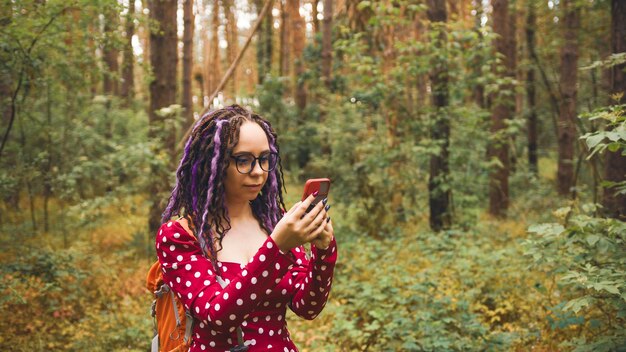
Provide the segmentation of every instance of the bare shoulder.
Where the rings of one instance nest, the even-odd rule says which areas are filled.
[[[188,220],[185,218],[181,218],[175,221],[180,224],[186,231],[189,235],[194,236],[189,226]]]

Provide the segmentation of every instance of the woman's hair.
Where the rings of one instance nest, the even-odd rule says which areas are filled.
[[[217,257],[216,254],[221,248],[222,239],[231,227],[230,220],[225,203],[224,183],[233,149],[238,142],[240,126],[246,121],[255,122],[263,129],[268,139],[271,152],[279,152],[276,134],[268,121],[238,105],[232,105],[227,107],[209,112],[197,121],[185,146],[183,155],[176,173],[176,183],[173,189],[167,206],[162,216],[162,222],[168,221],[175,215],[184,216],[189,222],[205,254],[215,263]],[[269,173],[266,182],[257,198],[251,202],[252,210],[262,228],[269,234],[280,219],[285,209],[282,193],[283,184],[282,165],[279,158],[277,167]]]

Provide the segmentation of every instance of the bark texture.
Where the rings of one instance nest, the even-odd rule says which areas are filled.
[[[183,42],[183,56],[182,79],[182,101],[181,103],[187,126],[191,126],[193,122],[192,82],[193,56],[194,17],[193,10],[193,0],[183,0],[183,19],[184,23]]]
[[[432,90],[432,104],[436,110],[435,119],[430,132],[431,137],[440,147],[439,153],[430,157],[430,170],[428,186],[429,190],[430,226],[433,231],[438,231],[449,228],[451,224],[451,213],[450,205],[451,193],[449,185],[449,146],[450,124],[447,108],[449,104],[448,73],[447,57],[445,52],[446,42],[446,29],[445,25],[447,21],[446,4],[445,0],[428,0],[428,9],[427,14],[432,26],[432,30],[438,32],[437,38],[434,43],[435,47],[443,54],[437,60],[433,60],[432,64],[433,68],[430,74]]]
[[[560,87],[561,95],[557,128],[558,152],[557,188],[559,195],[567,195],[573,192],[574,182],[574,165],[576,134],[576,127],[575,123],[576,115],[578,59],[578,33],[580,25],[580,12],[573,0],[562,0],[564,14],[562,19],[564,43],[561,49],[560,80]]]
[[[511,116],[513,108],[512,94],[495,96],[490,99],[494,104],[491,116],[491,139],[488,149],[488,159],[496,162],[489,174],[489,214],[498,217],[505,217],[509,204],[509,187],[508,178],[510,173],[508,140],[505,134],[506,120]],[[508,0],[495,0],[492,2],[493,8],[493,28],[498,37],[495,41],[495,50],[503,56],[505,71],[504,76],[510,78],[515,65],[511,47],[513,43],[510,36],[514,35],[510,30],[509,21],[514,19],[509,18]],[[499,91],[511,91],[512,87],[504,84]]]
[[[150,104],[149,111],[150,137],[156,139],[161,147],[166,150],[168,157],[168,166],[174,167],[176,141],[174,129],[166,129],[164,118],[156,114],[157,110],[176,103],[176,86],[177,78],[176,74],[177,62],[177,23],[176,18],[177,0],[151,0],[150,5],[150,19],[156,23],[156,27],[150,34],[150,60],[153,71],[153,79],[150,84]],[[168,181],[168,173],[172,170],[162,170],[155,167],[152,171],[153,177],[151,188],[152,203],[149,218],[150,233],[155,233],[160,224],[161,215],[170,185]]]
[[[332,58],[332,28],[333,0],[324,0],[323,17],[322,40],[322,64],[321,62],[322,79],[325,85],[329,88],[331,84]]]

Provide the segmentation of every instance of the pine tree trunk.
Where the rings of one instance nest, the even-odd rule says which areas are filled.
[[[574,182],[574,157],[576,137],[576,127],[575,122],[576,116],[578,57],[578,31],[580,24],[580,12],[573,0],[563,0],[562,3],[564,13],[562,17],[563,33],[564,41],[561,50],[560,75],[560,86],[561,94],[558,123],[557,127],[558,153],[557,190],[560,195],[567,195],[573,192]]]
[[[149,137],[157,140],[158,145],[166,150],[169,157],[168,166],[173,166],[175,157],[175,132],[172,128],[166,129],[164,118],[157,115],[155,111],[176,103],[176,87],[177,77],[176,73],[177,63],[177,23],[176,18],[177,0],[151,0],[150,5],[150,19],[156,23],[156,28],[151,31],[150,38],[150,60],[154,76],[150,86],[150,104],[149,113],[150,133]],[[169,189],[168,174],[169,170],[164,170],[153,168],[150,194],[152,198],[152,203],[149,216],[150,233],[152,234],[158,229],[166,195]]]
[[[230,66],[234,62],[239,49],[237,24],[235,14],[235,8],[233,0],[223,0],[222,2],[226,20],[226,38],[228,47],[227,48],[227,66]],[[226,93],[225,95],[235,101],[238,93],[239,84],[239,78],[238,69],[234,70],[232,79],[230,80],[225,89]]]
[[[115,10],[111,10],[105,14],[105,23],[104,27],[105,41],[103,51],[103,57],[106,67],[103,79],[103,88],[104,94],[119,96],[119,65],[118,61],[119,51],[116,47],[115,39],[118,23],[118,18],[119,14]]]
[[[259,84],[263,83],[265,76],[271,74],[272,53],[273,45],[272,47],[273,31],[273,16],[269,13],[263,20],[261,26],[256,49],[257,50],[258,82]],[[255,4],[257,15],[260,15],[264,2],[263,0],[255,0]]]
[[[327,88],[330,88],[331,84],[332,58],[332,28],[333,0],[324,0],[323,16],[322,51],[322,79]]]
[[[481,0],[474,1],[475,7],[475,20],[474,31],[477,33],[482,43],[483,39],[483,35],[481,29],[482,24],[481,23],[483,14],[484,14],[482,2]],[[484,109],[488,108],[486,102],[484,88],[483,84],[477,83],[473,91],[473,100],[480,108]],[[483,60],[482,55],[476,55],[474,65],[472,65],[472,69],[475,75],[476,79],[482,76],[483,74],[481,69]]]
[[[300,0],[288,0],[290,17],[292,29],[292,37],[291,48],[293,48],[294,70],[294,74],[292,80],[294,88],[294,95],[296,103],[300,111],[303,111],[306,106],[306,88],[302,76],[304,73],[304,66],[303,57],[304,47],[306,43],[305,30],[305,22],[299,12],[300,4]]]
[[[436,110],[435,119],[430,132],[431,137],[440,147],[440,152],[430,157],[430,170],[428,186],[429,192],[429,198],[430,216],[429,221],[432,231],[438,231],[449,228],[451,221],[450,201],[451,195],[449,184],[449,146],[450,124],[447,109],[449,102],[448,75],[448,68],[446,52],[431,63],[433,68],[430,74],[430,79],[432,87],[432,104]],[[447,16],[445,0],[429,0],[427,3],[429,8],[427,14],[431,24],[431,30],[438,32],[433,44],[438,51],[444,51],[446,47],[446,28]]]
[[[529,168],[536,176],[538,173],[537,146],[537,120],[536,103],[535,80],[535,70],[533,65],[528,65],[526,80],[526,92],[528,108],[527,130],[528,150],[528,158]],[[536,24],[535,3],[533,0],[529,0],[526,26],[526,39],[529,52],[535,50],[535,36]],[[528,62],[531,62],[530,57]]]
[[[312,10],[312,21],[314,33],[314,37],[318,37],[317,36],[320,32],[320,25],[318,17],[319,12],[318,11],[318,6],[319,0],[311,0]]]
[[[193,10],[193,0],[183,0],[183,18],[184,22],[183,43],[183,56],[182,79],[182,107],[187,126],[191,126],[193,122],[192,82],[193,56],[194,17]]]
[[[120,95],[125,99],[126,106],[129,106],[134,96],[134,57],[132,44],[132,40],[134,33],[134,26],[135,6],[134,1],[130,1],[125,27],[126,39],[123,55],[122,74],[122,83]]]
[[[221,73],[220,51],[219,46],[219,28],[220,24],[219,7],[219,0],[214,0],[212,8],[211,33],[209,48],[209,59],[208,61],[206,79],[207,95],[212,94],[215,90],[220,81]],[[209,105],[213,104],[209,101]]]
[[[612,53],[626,52],[626,3],[621,0],[612,0],[611,23],[611,33]],[[626,156],[621,155],[622,151],[611,152],[607,150],[606,155],[604,175],[604,181],[615,182],[624,182],[626,179]],[[608,216],[625,221],[626,221],[626,194],[618,194],[614,188],[604,188],[602,203]],[[611,68],[611,93],[623,93],[622,97],[618,104],[626,104],[626,73],[625,75],[626,64],[621,64]]]
[[[280,57],[279,76],[285,77],[289,75],[290,71],[290,50],[289,46],[291,41],[290,40],[290,24],[288,6],[285,5],[285,1],[290,1],[288,0],[281,0],[280,12],[281,16],[280,33]]]
[[[500,165],[493,165],[489,177],[489,213],[498,217],[505,217],[509,202],[509,186],[508,182],[509,172],[509,163],[508,142],[505,135],[506,121],[511,115],[513,103],[510,97],[511,95],[506,96],[502,94],[491,99],[495,104],[491,116],[491,128],[490,126],[491,139],[488,149],[488,157],[490,161],[495,160]],[[511,66],[512,64],[511,51],[510,28],[508,22],[510,19],[508,13],[508,0],[495,0],[492,2],[493,8],[493,30],[498,36],[495,41],[495,45],[496,51],[504,57],[504,65],[507,71],[504,75],[510,77],[512,73]],[[508,84],[501,87],[500,91],[511,91],[512,87]]]

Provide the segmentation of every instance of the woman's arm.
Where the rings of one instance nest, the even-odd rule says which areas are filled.
[[[335,263],[337,258],[337,245],[334,237],[327,248],[323,250],[313,246],[310,261],[307,257],[303,246],[296,248],[294,252],[296,259],[296,264],[289,274],[289,283],[292,288],[292,297],[290,307],[295,314],[306,319],[314,319],[322,310],[326,303],[331,289]]]
[[[223,289],[217,281],[211,262],[205,258],[197,241],[177,222],[168,222],[159,229],[156,240],[157,255],[162,266],[164,282],[171,287],[187,310],[203,323],[218,331],[234,331],[255,307],[260,303],[265,291],[274,287],[294,265],[293,260],[286,255],[282,254],[271,237],[266,240],[251,260],[236,278],[230,280],[227,286]]]

